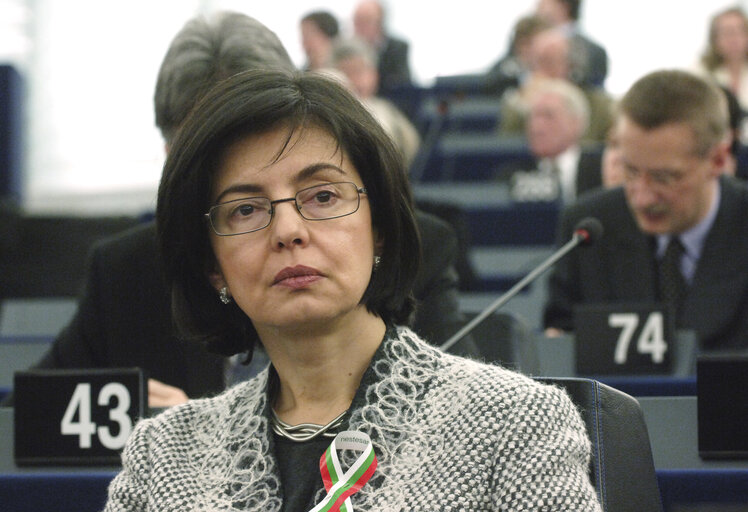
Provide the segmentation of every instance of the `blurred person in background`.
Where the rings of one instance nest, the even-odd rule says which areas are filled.
[[[375,54],[365,42],[357,38],[340,39],[334,47],[332,53],[332,66],[344,75],[352,90],[383,126],[402,153],[407,169],[410,165],[419,149],[420,137],[417,130],[406,116],[390,101],[377,95],[379,76]]]
[[[378,94],[388,97],[392,91],[398,87],[411,84],[411,74],[409,62],[409,47],[408,43],[389,34],[386,27],[386,13],[383,4],[376,0],[363,0],[356,5],[353,16],[354,35],[367,43],[372,49],[376,56],[378,75]]]
[[[546,19],[536,15],[530,15],[520,18],[513,26],[508,52],[487,72],[485,89],[487,93],[501,96],[506,90],[518,88],[527,78],[530,73],[532,40],[534,35],[550,27],[550,23]]]
[[[748,110],[748,17],[743,9],[734,7],[719,12],[712,17],[709,27],[708,46],[697,67],[699,73],[712,79],[732,92],[736,97],[743,111]]]
[[[725,86],[719,86],[726,99],[729,117],[729,151],[724,168],[724,173],[743,179],[747,178],[748,172],[746,165],[748,162],[745,158],[742,139],[743,123],[744,115],[736,96]]]
[[[334,43],[339,34],[339,25],[338,21],[334,15],[327,11],[314,11],[303,16],[300,22],[300,30],[302,47],[306,57],[306,62],[302,69],[309,71],[313,71],[328,68],[331,64],[331,54]]]
[[[380,123],[391,138],[402,155],[408,170],[420,147],[420,137],[416,129],[404,113],[392,102],[376,95],[378,76],[375,54],[365,42],[355,37],[338,40],[333,51],[333,64],[336,71],[341,74],[344,82],[355,94]],[[458,277],[459,290],[471,290],[479,287],[479,280],[469,257],[470,244],[467,226],[462,209],[436,201],[431,202],[419,201],[416,213],[420,216],[427,212],[446,222],[456,234],[457,246],[454,263]],[[424,254],[427,260],[439,253],[451,245],[432,238],[427,232],[423,237],[424,247]],[[472,354],[474,347],[469,338],[464,344],[468,347],[460,349],[462,354]],[[437,324],[434,318],[430,324]]]
[[[603,87],[608,71],[608,59],[606,50],[583,34],[579,26],[582,0],[538,0],[535,13],[563,33],[569,42],[572,66],[569,73],[569,79],[583,87]]]
[[[500,136],[520,136],[524,134],[529,108],[529,100],[538,84],[547,79],[562,79],[574,83],[570,78],[572,67],[569,39],[556,28],[541,30],[533,36],[530,48],[530,73],[518,89],[508,92],[503,96],[500,113],[499,132]],[[603,142],[613,120],[613,100],[602,88],[589,87],[580,87],[589,105],[589,122],[583,138],[587,142]]]
[[[607,188],[623,185],[625,177],[625,172],[620,150],[620,141],[614,125],[609,132],[602,155],[602,185]]]
[[[582,139],[589,121],[589,106],[583,93],[571,82],[561,79],[547,79],[538,82],[529,98],[529,111],[525,134],[532,157],[529,161],[525,160],[512,162],[500,171],[500,176],[511,176],[515,189],[515,197],[522,194],[520,189],[547,193],[546,200],[560,199],[564,203],[573,202],[578,195],[601,186],[600,154],[596,146],[589,148],[583,146]],[[537,188],[543,179],[547,186]]]

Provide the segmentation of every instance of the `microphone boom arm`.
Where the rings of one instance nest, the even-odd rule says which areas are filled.
[[[564,256],[578,245],[583,242],[588,238],[588,234],[582,231],[577,230],[568,242],[548,258],[540,265],[509,289],[506,293],[496,299],[491,305],[476,316],[440,346],[441,350],[446,351],[458,341],[472,330],[484,319],[497,309],[502,306],[512,298],[520,291]]]

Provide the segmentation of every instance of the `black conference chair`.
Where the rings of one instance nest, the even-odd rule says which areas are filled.
[[[592,457],[590,469],[590,477],[599,497],[604,512],[662,512],[661,497],[657,480],[648,432],[639,403],[632,396],[592,379],[582,378],[534,377],[537,381],[556,385],[565,389],[582,416],[592,444]],[[533,341],[531,332],[521,319],[510,313],[495,311],[474,328],[471,335],[484,359],[522,372],[529,375],[538,375],[538,361],[537,346]]]
[[[638,400],[620,391],[594,380],[579,378],[539,378],[535,380],[564,387],[582,415],[592,444],[592,456],[590,476],[598,494],[604,512],[662,512],[662,505],[647,428]]]
[[[538,356],[532,331],[526,322],[511,312],[494,311],[476,326],[470,334],[478,349],[481,357],[484,361],[506,367],[528,375],[538,374],[539,365]],[[472,320],[478,313],[465,312],[466,321]]]

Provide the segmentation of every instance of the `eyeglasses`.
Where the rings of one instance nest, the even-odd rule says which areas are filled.
[[[631,185],[644,177],[647,183],[654,187],[666,188],[670,187],[681,181],[685,177],[683,172],[668,170],[644,171],[643,172],[628,166],[624,166],[624,183]]]
[[[304,219],[313,221],[333,219],[353,214],[359,209],[361,194],[367,190],[351,182],[335,182],[310,187],[298,191],[294,197],[272,200],[266,197],[251,197],[238,199],[215,205],[205,215],[215,233],[220,236],[229,236],[243,234],[263,229],[270,225],[275,211],[275,205],[284,202],[294,202],[297,210]]]

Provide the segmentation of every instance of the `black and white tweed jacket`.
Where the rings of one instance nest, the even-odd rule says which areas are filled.
[[[391,328],[376,353],[352,403],[344,429],[365,431],[373,441],[379,465],[372,480],[351,499],[356,511],[595,511],[601,510],[587,473],[591,448],[581,418],[565,392],[502,368],[448,355],[426,344],[407,328]],[[123,453],[123,469],[110,486],[106,512],[133,511],[226,511],[230,510],[277,511],[281,508],[281,485],[269,430],[268,373],[267,369],[254,379],[236,386],[214,398],[191,401],[138,424]]]

